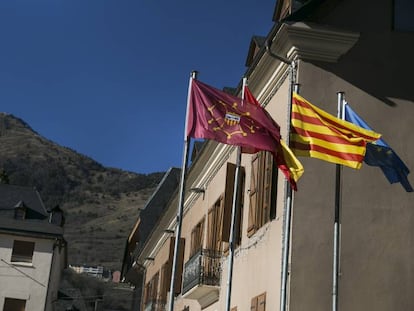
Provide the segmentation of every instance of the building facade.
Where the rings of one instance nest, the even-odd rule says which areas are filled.
[[[395,0],[373,1],[311,1],[278,1],[274,14],[275,25],[265,38],[252,40],[248,54],[246,75],[250,90],[280,126],[282,137],[288,137],[289,100],[293,77],[299,86],[299,93],[313,104],[333,115],[337,114],[337,93],[342,92],[349,103],[395,150],[411,171],[414,167],[411,131],[414,112],[414,93],[410,85],[414,63],[410,57],[414,52],[414,21],[409,18],[414,12],[412,2]],[[142,301],[139,310],[167,310],[168,301],[174,298],[174,311],[196,310],[226,310],[229,268],[229,230],[237,151],[235,147],[207,141],[191,164],[187,174],[182,227],[174,294],[169,290],[179,195],[173,197],[132,263],[140,267],[143,277]],[[414,308],[414,299],[411,294],[414,289],[411,228],[414,217],[412,197],[399,183],[390,184],[379,167],[364,165],[360,170],[342,167],[340,203],[341,207],[338,303],[339,310],[410,310]],[[232,310],[280,310],[282,291],[283,253],[286,239],[287,203],[285,178],[277,169],[270,154],[260,152],[252,155],[243,154],[239,198],[235,220],[235,246],[230,304]],[[286,293],[286,310],[333,310],[334,212],[336,189],[336,168],[334,164],[311,158],[299,158],[306,170],[293,197]],[[291,61],[295,61],[295,76],[290,75]]]
[[[53,310],[54,301],[57,299],[60,279],[62,270],[66,267],[66,242],[63,237],[63,225],[64,219],[61,211],[58,207],[50,211],[45,208],[38,192],[32,188],[0,184],[0,267],[1,271],[0,280],[0,305],[4,311],[18,311]]]

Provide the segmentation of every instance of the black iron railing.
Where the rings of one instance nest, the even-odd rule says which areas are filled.
[[[191,257],[185,264],[183,276],[183,294],[198,285],[204,285],[219,286],[220,282],[221,272],[221,260],[222,253],[218,251],[214,251],[205,249],[202,249]]]

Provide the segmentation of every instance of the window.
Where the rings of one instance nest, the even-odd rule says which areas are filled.
[[[190,258],[196,253],[202,249],[204,232],[204,227],[205,219],[203,216],[203,218],[193,229],[191,235],[190,255]]]
[[[266,293],[264,293],[260,295],[253,298],[252,297],[251,303],[251,307],[250,311],[265,311],[266,309]]]
[[[223,215],[224,205],[223,207],[224,200],[222,195],[215,203],[212,208],[209,209],[208,214],[207,240],[207,244],[206,246],[208,250],[217,251],[221,251],[222,241],[222,233]]]
[[[159,277],[159,273],[157,272],[146,285],[144,291],[144,301],[143,299],[144,309],[146,308],[144,307],[150,304],[155,304],[157,300],[158,286]]]
[[[248,225],[247,232],[249,237],[253,235],[257,230],[276,216],[277,175],[278,171],[272,155],[270,152],[260,152],[252,156],[250,189],[250,201]]]
[[[166,303],[167,299],[167,294],[169,290],[169,287],[171,279],[172,262],[168,261],[162,266],[161,270],[160,291],[159,298],[162,302]]]
[[[24,311],[25,309],[26,302],[25,300],[10,298],[5,298],[4,303],[3,311]]]
[[[216,252],[226,251],[228,248],[228,243],[230,239],[231,219],[235,180],[236,165],[227,162],[226,180],[225,185],[225,191],[210,209],[208,212],[207,235],[207,249]],[[234,239],[236,245],[239,245],[241,240],[240,230],[241,226],[242,208],[244,179],[244,168],[241,168],[241,177],[239,181],[238,194],[238,198],[236,202],[235,235]]]
[[[25,241],[21,241],[15,240],[13,246],[12,254],[11,258],[11,262],[28,263],[32,263],[32,259],[34,250],[35,243],[33,242]]]
[[[26,218],[26,208],[24,207],[17,207],[15,210],[15,216],[14,214],[15,219],[20,219],[22,220]]]
[[[414,1],[410,0],[394,0],[393,7],[393,29],[399,31],[414,31],[414,21],[413,17],[414,11]]]

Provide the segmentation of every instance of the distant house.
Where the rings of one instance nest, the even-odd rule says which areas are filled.
[[[102,266],[87,266],[83,265],[79,266],[75,265],[69,265],[69,268],[79,274],[84,273],[88,274],[90,276],[98,278],[103,278],[104,272],[104,267]]]
[[[1,310],[11,311],[16,310],[34,311],[39,310],[53,310],[53,303],[57,298],[61,273],[67,264],[67,244],[63,236],[63,227],[64,221],[63,212],[57,207],[47,211],[38,192],[34,188],[4,184],[0,184],[0,304]]]
[[[112,282],[115,283],[119,283],[120,281],[121,272],[119,271],[114,271],[112,274]]]

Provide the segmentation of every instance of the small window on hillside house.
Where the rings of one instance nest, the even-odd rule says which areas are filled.
[[[34,250],[35,243],[34,242],[26,241],[21,241],[15,240],[13,246],[12,254],[11,258],[11,262],[30,263],[32,263],[32,261]]]
[[[397,31],[414,31],[414,19],[413,17],[414,13],[414,0],[393,0],[393,29]]]
[[[26,208],[24,207],[17,207],[15,210],[15,216],[14,214],[15,219],[21,219],[21,220],[26,218]]]
[[[250,189],[250,202],[248,224],[247,232],[249,237],[253,235],[257,230],[276,216],[277,177],[278,171],[272,155],[270,152],[260,152],[252,156]]]
[[[24,311],[25,309],[26,304],[26,300],[16,299],[12,298],[8,298],[6,297],[4,301],[4,306],[3,310],[6,311]]]

